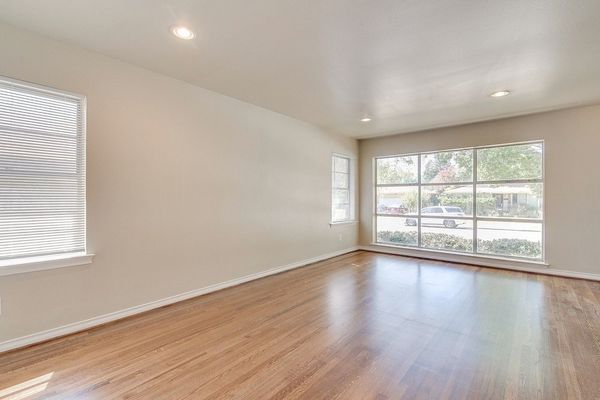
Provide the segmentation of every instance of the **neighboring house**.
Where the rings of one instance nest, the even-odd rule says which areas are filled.
[[[541,199],[532,191],[530,187],[524,186],[489,186],[479,185],[477,189],[477,194],[488,194],[496,200],[496,209],[507,213],[512,209],[518,206],[529,207],[541,209]],[[446,194],[472,194],[472,186],[460,187],[454,189],[446,190]]]

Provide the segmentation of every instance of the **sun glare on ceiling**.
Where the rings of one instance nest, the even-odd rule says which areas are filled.
[[[508,90],[500,90],[502,91],[497,91],[492,93],[490,96],[493,97],[503,97],[509,95],[511,92]]]
[[[366,123],[371,121],[372,119],[370,117],[366,116],[362,118],[361,117],[360,121]]]
[[[194,38],[194,32],[189,29],[183,26],[177,25],[172,27],[171,28],[171,33],[175,36],[181,39],[186,40],[190,40]]]

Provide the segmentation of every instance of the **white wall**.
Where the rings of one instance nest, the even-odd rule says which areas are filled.
[[[365,140],[360,141],[360,185],[361,189],[360,228],[360,243],[368,246],[372,241],[373,179],[372,158],[378,156],[486,145],[541,139],[545,140],[545,196],[546,260],[553,269],[600,274],[600,213],[595,210],[600,203],[600,106],[590,106],[520,117]]]
[[[92,265],[0,277],[2,312],[0,319],[0,342],[276,267],[354,246],[357,242],[357,225],[330,226],[330,172],[332,151],[357,156],[357,141],[334,136],[306,123],[109,58],[62,44],[6,25],[0,25],[0,74],[85,95],[88,103],[87,160],[88,248],[97,255]]]

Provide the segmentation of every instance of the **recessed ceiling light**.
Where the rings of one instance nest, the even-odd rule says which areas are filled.
[[[491,94],[490,96],[493,97],[503,97],[509,95],[511,92],[508,90],[500,90],[502,91],[497,91]]]
[[[175,36],[181,39],[186,40],[190,40],[194,38],[194,33],[189,29],[183,26],[177,25],[171,27],[171,33]]]
[[[372,119],[370,117],[366,116],[362,118],[359,120],[362,122],[370,122]]]

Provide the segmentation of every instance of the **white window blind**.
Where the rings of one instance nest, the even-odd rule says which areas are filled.
[[[85,101],[83,97],[8,79],[0,78],[0,263],[17,259],[41,256],[52,256],[70,253],[84,253],[86,244],[85,231]]]

